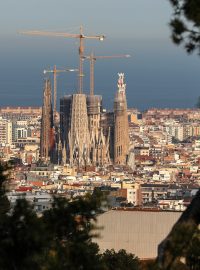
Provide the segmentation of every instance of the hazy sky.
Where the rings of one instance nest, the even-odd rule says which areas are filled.
[[[85,34],[106,34],[106,40],[102,42],[86,40],[85,45],[86,55],[93,50],[96,55],[131,54],[131,59],[121,59],[98,60],[95,65],[95,93],[103,95],[105,106],[112,108],[114,94],[116,90],[117,72],[124,72],[127,85],[127,94],[129,106],[143,109],[154,106],[159,107],[193,107],[200,92],[200,78],[199,74],[200,66],[200,59],[196,55],[188,56],[183,49],[172,44],[170,40],[170,33],[168,25],[172,13],[172,9],[167,0],[126,0],[122,1],[114,0],[72,0],[47,0],[1,0],[0,19],[0,105],[40,105],[42,102],[43,76],[42,72],[44,68],[51,67],[55,64],[59,67],[78,67],[78,41],[73,39],[27,36],[19,35],[18,30],[43,30],[64,31],[78,34],[80,24],[84,26]],[[58,79],[58,95],[75,92],[77,88],[77,74],[61,74]],[[85,72],[84,87],[86,93],[89,89],[89,64],[85,62]]]

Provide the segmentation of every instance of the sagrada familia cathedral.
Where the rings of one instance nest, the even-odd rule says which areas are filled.
[[[56,123],[53,120],[51,85],[49,79],[45,80],[41,127],[41,139],[40,156],[43,161],[61,164],[68,164],[72,166],[82,167],[87,165],[98,166],[103,166],[107,164],[117,164],[124,165],[126,164],[129,147],[128,122],[126,95],[126,85],[124,82],[124,74],[119,72],[118,77],[117,90],[114,101],[114,112],[104,112],[102,108],[102,96],[92,94],[88,95],[80,93],[70,95],[66,95],[60,99],[60,121]]]

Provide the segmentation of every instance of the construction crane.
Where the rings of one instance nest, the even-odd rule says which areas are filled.
[[[31,35],[48,36],[62,37],[71,38],[78,38],[80,43],[79,44],[79,93],[82,93],[83,91],[83,64],[84,46],[84,39],[97,39],[101,41],[103,41],[105,37],[104,35],[90,36],[84,35],[83,32],[83,28],[81,25],[80,29],[80,33],[79,34],[75,34],[59,32],[38,31],[20,31],[21,34]]]
[[[90,62],[90,95],[94,95],[94,64],[97,59],[101,59],[114,58],[128,58],[131,56],[127,54],[125,55],[121,55],[105,56],[95,56],[94,53],[92,53],[88,56],[83,56],[83,60],[86,59],[88,59]]]
[[[49,73],[53,73],[54,81],[54,104],[53,111],[54,121],[56,117],[56,111],[57,95],[57,73],[68,72],[74,72],[79,70],[77,69],[62,69],[58,70],[56,67],[56,65],[54,65],[54,68],[50,70],[44,70],[43,72],[44,74]]]

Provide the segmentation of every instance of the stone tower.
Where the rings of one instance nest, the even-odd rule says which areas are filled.
[[[88,165],[98,166],[110,163],[109,147],[110,139],[109,134],[109,130],[107,130],[107,136],[104,135],[103,129],[101,126],[102,102],[102,96],[92,95],[87,96],[84,94],[74,94],[72,95],[64,96],[60,101],[60,139],[62,147],[62,163],[65,164],[66,163],[72,166],[76,166],[81,167]]]
[[[82,166],[86,165],[90,162],[89,155],[90,141],[90,137],[88,125],[88,117],[87,112],[86,95],[84,94],[73,94],[72,97],[71,111],[70,120],[70,129],[68,135],[69,146],[70,154],[70,164],[73,165]]]
[[[52,106],[51,95],[52,97],[51,91],[51,87],[50,80],[46,78],[45,82],[43,98],[42,114],[41,125],[40,147],[40,158],[44,161],[46,162],[51,161],[53,162],[54,156],[55,138],[55,134],[53,124],[53,115]]]
[[[87,106],[88,120],[88,124],[90,136],[90,161],[92,165],[97,166],[102,166],[102,165],[110,163],[109,148],[109,136],[105,137],[103,133],[103,129],[101,126],[102,104],[102,96],[96,95],[92,95],[90,94],[87,98]]]
[[[118,88],[117,92],[115,96],[114,105],[114,163],[117,164],[125,165],[126,164],[129,147],[129,143],[128,122],[127,108],[126,95],[126,85],[124,82],[124,74],[122,73],[118,73],[119,78],[118,79],[118,85],[117,83]]]
[[[91,95],[87,96],[87,104],[88,120],[88,124],[90,135],[93,136],[97,134],[98,134],[100,127],[100,118],[102,110],[102,96],[94,95]]]

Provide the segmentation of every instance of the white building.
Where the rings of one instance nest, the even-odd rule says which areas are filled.
[[[19,139],[20,138],[27,138],[28,134],[27,133],[27,129],[23,127],[17,127],[19,128],[15,128],[15,140]]]
[[[12,122],[8,120],[0,118],[0,144],[4,145],[8,144],[11,145],[12,143]]]

